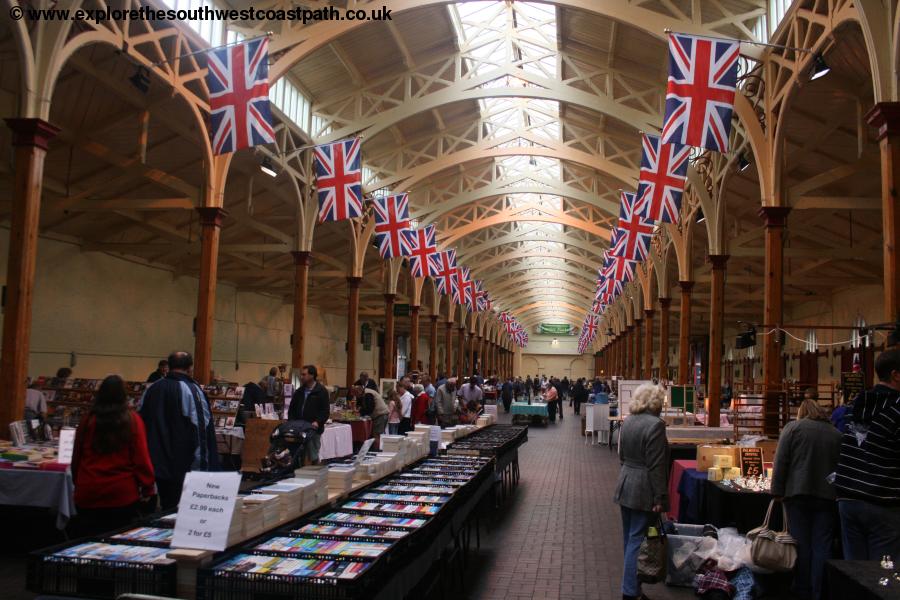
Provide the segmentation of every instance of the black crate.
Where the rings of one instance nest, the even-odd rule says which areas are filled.
[[[112,600],[125,593],[165,596],[176,596],[176,567],[175,563],[164,565],[154,565],[139,563],[53,557],[48,555],[34,554],[29,559],[27,585],[29,590],[38,594],[50,594]]]

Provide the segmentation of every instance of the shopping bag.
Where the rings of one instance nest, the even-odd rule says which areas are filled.
[[[784,530],[779,532],[773,531],[769,525],[774,504],[777,500],[773,499],[768,508],[764,522],[761,526],[750,531],[747,536],[751,541],[751,557],[754,563],[759,567],[777,572],[787,572],[793,569],[797,556],[796,541],[788,532],[788,514],[782,502]]]
[[[639,582],[651,584],[665,581],[668,559],[667,540],[660,520],[657,525],[648,529],[647,535],[641,544],[638,555],[637,564],[637,574]]]

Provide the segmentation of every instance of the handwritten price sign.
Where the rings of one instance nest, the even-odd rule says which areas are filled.
[[[230,526],[241,479],[239,473],[189,472],[186,477],[179,506],[172,542],[172,548],[181,548],[202,549],[220,551],[226,548]]]

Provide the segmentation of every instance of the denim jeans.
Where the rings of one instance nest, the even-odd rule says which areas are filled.
[[[400,431],[400,427],[401,423],[399,422],[395,422],[397,423],[388,423],[388,427],[389,435],[398,435]]]
[[[315,431],[311,431],[307,434],[306,441],[306,454],[311,464],[317,464],[319,460],[319,454],[321,446],[321,436]]]
[[[785,500],[789,523],[789,532],[797,541],[797,557],[792,591],[801,598],[819,600],[822,596],[822,585],[825,563],[830,557],[835,533],[836,505],[834,501],[808,496],[797,496]]]
[[[844,558],[848,560],[880,560],[882,556],[889,555],[896,561],[900,556],[900,512],[896,509],[892,509],[860,500],[840,499],[838,503],[841,523]]]
[[[641,544],[645,537],[649,526],[657,520],[657,513],[632,509],[624,506],[620,506],[621,511],[624,549],[624,559],[622,589],[623,596],[637,597],[641,595],[641,585],[637,578],[637,560]]]

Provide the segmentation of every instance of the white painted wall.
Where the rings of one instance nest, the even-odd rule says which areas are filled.
[[[52,375],[60,366],[68,366],[73,352],[75,377],[98,378],[115,372],[130,380],[143,380],[168,353],[177,349],[194,351],[192,324],[196,309],[198,280],[194,277],[176,276],[167,269],[151,267],[101,253],[85,253],[76,245],[42,237],[39,238],[29,375]],[[290,338],[293,307],[272,296],[238,291],[233,285],[218,284],[212,367],[220,377],[243,383],[261,378],[271,366],[290,362]],[[309,307],[305,359],[324,369],[328,384],[343,384],[346,373],[346,318]],[[377,362],[377,324],[371,323],[373,331],[372,350],[364,351],[360,343],[357,352],[357,368],[375,374]],[[0,228],[0,282],[5,283],[8,245],[8,228]],[[420,357],[428,365],[428,337],[420,338]]]

